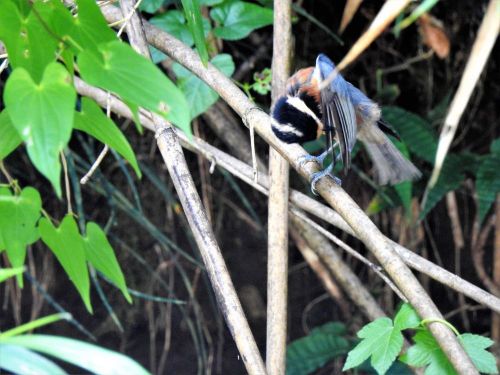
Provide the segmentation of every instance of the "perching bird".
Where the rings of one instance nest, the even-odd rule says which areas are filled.
[[[287,143],[302,143],[316,139],[325,133],[327,144],[326,151],[318,157],[308,156],[302,159],[300,163],[315,161],[321,165],[330,151],[332,155],[332,163],[325,170],[313,174],[311,184],[313,193],[316,182],[325,175],[330,175],[339,185],[341,181],[330,173],[339,157],[342,161],[344,173],[351,167],[351,153],[357,138],[362,141],[375,166],[378,184],[393,184],[420,177],[421,173],[410,161],[405,158],[384,133],[384,131],[398,138],[394,130],[382,120],[380,107],[347,81],[338,73],[334,73],[330,83],[324,82],[336,68],[333,62],[323,54],[317,56],[315,67],[310,67],[299,70],[287,81],[286,94],[277,100],[272,113],[272,130],[277,137]],[[338,145],[340,151],[337,156],[334,148]]]

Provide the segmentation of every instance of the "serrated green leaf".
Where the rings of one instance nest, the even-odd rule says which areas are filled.
[[[401,361],[411,366],[418,367],[428,366],[425,371],[425,375],[435,375],[439,374],[446,375],[454,375],[456,372],[429,331],[425,330],[417,333],[413,338],[415,345],[409,348],[407,352],[399,358]]]
[[[188,27],[187,22],[184,15],[181,11],[176,10],[172,10],[154,17],[149,20],[150,23],[167,32],[183,42],[190,47],[194,45],[194,40],[191,32]],[[210,30],[210,23],[206,18],[202,18],[203,27],[204,31],[204,36],[206,37]]]
[[[210,17],[219,24],[214,30],[214,33],[217,37],[228,40],[238,40],[246,37],[255,29],[273,24],[273,10],[259,6],[255,4],[241,1],[227,2],[210,10]]]
[[[26,255],[26,246],[38,241],[39,233],[36,224],[40,217],[41,205],[41,198],[39,192],[35,189],[31,187],[25,187],[19,196],[15,196],[6,188],[0,188],[0,252],[5,249],[10,263],[14,267],[23,267]],[[24,282],[20,273],[17,277],[18,284],[22,287]]]
[[[395,328],[391,319],[387,318],[379,318],[363,327],[358,333],[358,337],[363,339],[354,349],[349,352],[343,371],[350,369],[359,365],[364,362],[367,358],[371,357],[371,364],[378,373],[382,374],[386,372],[395,360],[402,348],[403,342],[403,337],[399,329]]]
[[[309,374],[321,367],[326,363],[335,358],[348,352],[349,344],[347,340],[341,336],[345,333],[345,326],[341,323],[331,322],[314,329],[306,336],[296,340],[289,344],[287,348],[286,362],[287,366],[286,371],[286,375],[304,375]]]
[[[65,375],[67,373],[54,363],[42,356],[30,350],[18,345],[0,343],[0,351],[2,358],[0,362],[0,368],[2,368],[10,373],[17,374],[57,375]]]
[[[92,313],[92,308],[90,300],[90,285],[84,245],[76,223],[72,216],[66,215],[59,228],[55,228],[50,221],[45,218],[40,219],[39,227],[42,240],[53,252],[75,286],[83,300],[88,311]]]
[[[206,66],[209,58],[208,53],[207,47],[204,34],[204,25],[202,21],[200,6],[198,0],[181,0],[183,7],[184,12],[187,22],[195,43],[197,51],[204,66]]]
[[[431,130],[430,126],[424,119],[417,115],[394,106],[383,107],[383,116],[384,120],[391,124],[399,134],[402,139],[412,153],[433,164],[435,155],[437,148],[437,137]]]
[[[92,222],[88,222],[86,228],[86,237],[83,238],[86,257],[89,262],[99,271],[114,283],[122,292],[128,302],[132,304],[132,299],[127,289],[124,277],[112,248],[107,239],[105,234],[97,224]]]
[[[127,44],[117,41],[101,44],[99,49],[102,54],[102,61],[91,53],[84,51],[78,56],[78,63],[82,77],[89,83],[116,93],[124,100],[143,107],[166,117],[187,134],[191,136],[189,109],[182,93],[153,63],[137,53]]]
[[[194,118],[204,112],[214,104],[218,99],[219,95],[205,83],[181,65],[176,63],[173,66],[174,73],[176,74],[179,87],[186,97],[190,110],[191,117]],[[229,77],[234,71],[235,66],[231,56],[227,54],[221,54],[214,57],[210,62],[215,66],[224,74]]]
[[[498,374],[498,370],[495,358],[492,353],[488,352],[486,349],[493,345],[495,342],[488,338],[483,336],[467,333],[459,336],[459,338],[465,350],[470,357],[475,366],[479,372],[489,374]]]
[[[22,140],[9,117],[7,110],[5,108],[0,114],[0,160],[4,159],[22,143]]]
[[[69,141],[73,124],[73,116],[76,99],[76,92],[71,83],[71,78],[65,68],[59,63],[53,62],[46,67],[42,80],[38,85],[33,81],[28,71],[22,68],[15,69],[8,79],[5,87],[4,98],[11,121],[25,143],[30,158],[34,165],[52,184],[57,194],[61,197],[59,154]]]
[[[47,30],[39,20],[40,14],[43,10],[38,7],[30,12],[27,16],[22,15],[14,4],[9,1],[0,1],[0,38],[5,44],[12,67],[17,68],[21,67],[27,70],[35,82],[39,83],[46,68],[49,64],[55,60],[55,55],[58,41]]]
[[[500,192],[500,174],[498,171],[500,164],[500,152],[495,152],[497,145],[500,145],[500,139],[493,142],[491,148],[492,152],[484,157],[477,172],[476,179],[476,190],[479,203],[479,217],[481,221],[483,221],[493,202],[495,201],[497,193]]]
[[[85,132],[89,134],[116,151],[128,161],[134,169],[137,175],[141,178],[141,173],[134,153],[127,139],[113,121],[104,114],[99,107],[93,100],[84,97],[82,100],[82,111],[75,113],[74,128]]]
[[[399,310],[394,318],[394,326],[396,329],[403,330],[418,327],[421,321],[418,315],[409,303],[404,303]]]
[[[42,353],[46,354],[80,367],[92,373],[99,374],[123,374],[146,375],[150,373],[139,364],[123,354],[81,341],[68,338],[48,335],[22,335],[9,338],[1,342],[4,344],[16,345]]]

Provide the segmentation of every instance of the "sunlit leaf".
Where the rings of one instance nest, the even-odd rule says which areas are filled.
[[[88,222],[86,228],[86,237],[83,237],[86,256],[87,260],[99,271],[114,283],[122,292],[129,303],[131,303],[132,299],[127,289],[124,277],[112,248],[107,239],[105,234],[99,226],[92,222]]]
[[[495,357],[489,352],[486,349],[492,346],[495,343],[491,339],[478,335],[468,333],[458,336],[465,350],[470,357],[475,366],[479,372],[489,374],[498,374],[498,370]]]
[[[15,268],[0,268],[0,283],[6,280],[11,277],[20,275],[24,272],[25,268],[23,267],[17,267]]]
[[[183,7],[184,13],[195,44],[202,63],[206,66],[209,58],[208,53],[207,47],[204,34],[204,25],[202,21],[200,6],[198,0],[181,0]]]
[[[32,10],[27,16],[23,16],[12,2],[4,0],[0,2],[0,40],[2,40],[6,47],[12,67],[17,68],[22,67],[28,72],[34,82],[39,83],[46,68],[49,64],[55,60],[55,55],[58,41],[46,29],[39,20],[39,14]]]
[[[16,129],[13,125],[8,115],[7,110],[3,110],[0,114],[0,160],[4,159],[22,143],[22,140],[18,133]]]
[[[100,375],[119,374],[124,374],[145,375],[150,373],[134,360],[120,353],[81,341],[68,338],[55,336],[33,334],[35,335],[24,335],[12,337],[2,341],[3,344],[7,344],[21,346],[31,350],[46,354],[84,369],[89,372]]]
[[[71,78],[65,68],[60,63],[52,62],[45,70],[42,81],[38,84],[33,81],[28,71],[22,68],[15,69],[8,79],[5,87],[4,98],[9,116],[18,133],[25,143],[30,158],[35,166],[52,184],[58,195],[61,196],[59,154],[69,141],[73,124],[73,116],[76,99],[76,92],[71,83]]]
[[[26,255],[26,246],[38,241],[39,233],[36,224],[40,216],[41,206],[41,198],[39,192],[35,189],[31,187],[27,187],[22,190],[20,195],[14,197],[8,188],[0,188],[0,252],[5,249],[10,263],[14,267],[23,267]],[[19,285],[23,285],[22,275],[20,273],[17,277]]]
[[[93,54],[85,51],[78,56],[78,63],[82,77],[90,84],[100,87],[118,94],[122,99],[163,115],[190,136],[190,119],[188,106],[182,93],[153,63],[137,53],[127,44],[118,41],[114,41],[109,43],[101,44],[102,61]]]
[[[124,135],[111,119],[107,117],[93,100],[86,98],[82,98],[82,110],[75,113],[74,128],[85,132],[89,134],[116,151],[128,161],[134,169],[137,175],[140,177],[141,173],[134,153],[129,143]]]
[[[62,375],[67,374],[66,372],[53,362],[42,356],[30,350],[18,345],[1,343],[0,341],[0,351],[2,359],[0,362],[0,368],[14,374],[26,374],[49,375]]]
[[[86,260],[86,255],[83,242],[76,223],[72,216],[66,215],[60,226],[56,229],[48,219],[44,218],[40,219],[39,227],[42,240],[53,252],[75,286],[83,300],[88,311],[92,313],[92,308],[90,300],[90,286],[88,270]]]

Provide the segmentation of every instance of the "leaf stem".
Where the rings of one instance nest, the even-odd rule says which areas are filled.
[[[438,318],[426,318],[428,319],[424,319],[421,321],[421,325],[425,327],[427,325],[431,323],[441,323],[448,327],[449,328],[454,332],[456,336],[460,336],[460,334],[458,330],[450,323],[446,320]]]

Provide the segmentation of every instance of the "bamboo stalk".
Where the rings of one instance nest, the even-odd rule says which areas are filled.
[[[269,375],[284,375],[286,370],[287,307],[288,273],[288,206],[289,184],[289,168],[288,163],[277,151],[270,147],[269,156],[269,164],[270,184],[268,206],[268,255],[267,308],[266,368]],[[291,31],[291,0],[274,0],[274,7],[273,50],[272,69],[272,98],[273,104],[284,93],[287,79],[290,73]]]

